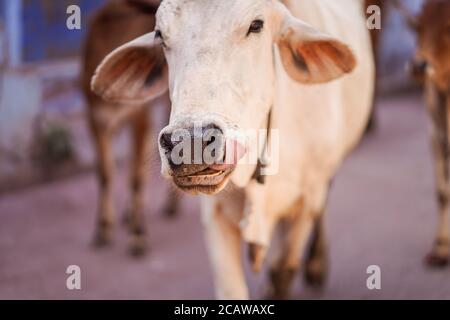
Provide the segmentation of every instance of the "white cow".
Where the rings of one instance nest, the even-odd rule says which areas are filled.
[[[218,298],[246,299],[249,295],[244,276],[241,258],[241,243],[249,243],[249,252],[254,270],[259,270],[277,225],[281,228],[270,275],[272,294],[278,297],[286,297],[308,240],[312,236],[311,248],[306,256],[305,275],[310,282],[321,283],[326,275],[326,249],[322,219],[330,183],[341,163],[360,139],[369,115],[374,83],[374,66],[369,34],[365,24],[363,0],[293,0],[164,0],[157,13],[156,30],[114,51],[100,65],[92,84],[94,90],[108,100],[141,103],[163,93],[169,86],[172,108],[170,124],[160,133],[160,148],[163,175],[173,180],[179,188],[191,193],[202,193],[202,214]],[[267,176],[263,184],[255,163],[241,163],[254,144],[231,133],[269,127],[277,132],[279,141],[277,162],[278,174]],[[219,145],[215,164],[206,161],[177,163],[174,159],[174,151],[183,139],[173,136],[181,129],[191,134],[190,139],[203,138],[202,152],[214,141]],[[160,47],[164,49],[167,65],[152,58]],[[215,141],[205,137],[209,129],[222,134]],[[230,153],[232,161],[221,163]],[[194,128],[196,123],[202,123],[200,130]]]

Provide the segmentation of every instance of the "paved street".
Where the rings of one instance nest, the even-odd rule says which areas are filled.
[[[0,298],[86,299],[213,299],[214,293],[201,227],[197,199],[184,196],[179,219],[166,219],[162,212],[166,190],[165,183],[158,175],[158,163],[154,160],[151,171],[151,186],[148,191],[149,206],[147,220],[152,248],[148,256],[137,261],[127,254],[127,231],[118,223],[114,247],[98,251],[90,246],[94,226],[97,197],[95,174],[88,173],[65,180],[0,196]],[[334,183],[327,214],[327,228],[331,252],[331,267],[328,284],[322,292],[316,292],[302,285],[299,277],[294,292],[294,298],[355,299],[450,298],[450,267],[442,270],[429,270],[421,262],[431,245],[437,220],[431,153],[429,149],[425,112],[420,95],[384,98],[380,103],[378,132],[366,139],[345,163]],[[70,291],[66,289],[66,267],[73,264],[80,265],[82,272],[82,291]],[[382,290],[369,291],[366,286],[366,268],[370,265],[380,265],[382,274]],[[117,215],[119,221],[126,204],[126,170],[121,169],[116,191]],[[255,275],[247,272],[253,298],[261,298],[266,274]]]

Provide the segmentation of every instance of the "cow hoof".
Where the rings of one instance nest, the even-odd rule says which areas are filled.
[[[131,211],[126,209],[122,217],[122,221],[121,221],[123,226],[127,228],[130,228],[132,220],[131,213]]]
[[[307,263],[305,267],[304,276],[305,283],[312,287],[318,289],[323,288],[326,282],[327,276],[326,264],[323,261],[313,260]]]
[[[426,264],[431,267],[436,268],[441,268],[446,267],[449,263],[449,258],[448,254],[442,255],[444,254],[440,254],[433,252],[429,254],[428,254],[425,260]]]
[[[148,244],[144,236],[134,236],[130,244],[129,251],[131,256],[136,258],[140,258],[146,255],[146,254],[148,250]]]
[[[445,240],[437,239],[434,245],[432,250],[428,255],[425,260],[428,265],[432,267],[439,268],[446,267],[449,263],[449,259],[450,251],[449,242],[446,238]]]
[[[266,257],[267,251],[266,247],[258,245],[259,244],[250,243],[249,246],[249,257],[252,269],[254,273],[259,273],[262,269],[265,257]]]
[[[177,205],[176,201],[170,201],[164,206],[163,213],[164,217],[171,219],[177,217],[178,215],[178,203]]]
[[[292,286],[293,279],[296,273],[294,269],[287,269],[283,270],[272,270],[270,273],[270,284],[266,294],[266,299],[273,300],[285,300],[290,298],[291,284]]]
[[[111,246],[113,242],[112,235],[112,230],[100,230],[95,233],[93,241],[93,246],[97,248],[103,248]]]
[[[325,276],[322,272],[318,272],[310,270],[311,271],[305,271],[304,275],[304,279],[306,283],[306,284],[314,288],[320,289],[324,287],[326,281],[326,277]]]

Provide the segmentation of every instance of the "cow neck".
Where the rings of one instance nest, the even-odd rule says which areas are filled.
[[[266,138],[264,146],[261,154],[258,158],[257,165],[254,173],[252,177],[252,179],[256,180],[261,185],[265,184],[266,180],[266,176],[264,175],[262,171],[268,166],[267,161],[267,159],[264,159],[265,155],[266,155],[268,146],[270,141],[272,120],[272,113],[273,107],[271,107],[268,114],[267,119],[267,127]]]

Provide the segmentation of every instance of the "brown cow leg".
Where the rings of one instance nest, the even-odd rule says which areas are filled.
[[[432,143],[435,161],[435,165],[437,188],[437,193],[439,209],[439,217],[437,233],[431,253],[427,257],[427,264],[439,267],[447,265],[449,261],[450,246],[449,237],[449,164],[450,153],[449,138],[449,113],[445,95],[441,93],[431,84],[427,84],[426,87],[427,104],[429,113],[433,122]]]
[[[321,212],[314,223],[314,228],[311,237],[310,247],[305,256],[304,277],[306,283],[314,287],[322,287],[325,283],[328,272],[328,249],[327,245],[323,214]]]
[[[113,154],[112,152],[111,135],[107,130],[100,127],[91,118],[91,129],[96,147],[97,155],[97,170],[99,185],[99,197],[98,220],[94,240],[94,245],[99,246],[104,246],[110,244],[112,240],[112,231],[114,224],[113,199],[112,191],[113,183],[113,178],[115,170]]]
[[[310,235],[313,225],[313,219],[304,209],[303,212],[292,219],[284,220],[281,223],[280,242],[277,254],[278,254],[271,266],[270,273],[270,280],[268,297],[274,299],[285,299],[289,298],[293,280],[300,266],[300,259]]]
[[[146,253],[147,246],[145,221],[144,212],[145,206],[143,193],[145,188],[145,184],[148,173],[149,141],[150,121],[146,108],[141,109],[132,119],[133,153],[131,179],[131,206],[128,219],[131,236],[130,251],[133,256],[140,256]]]

